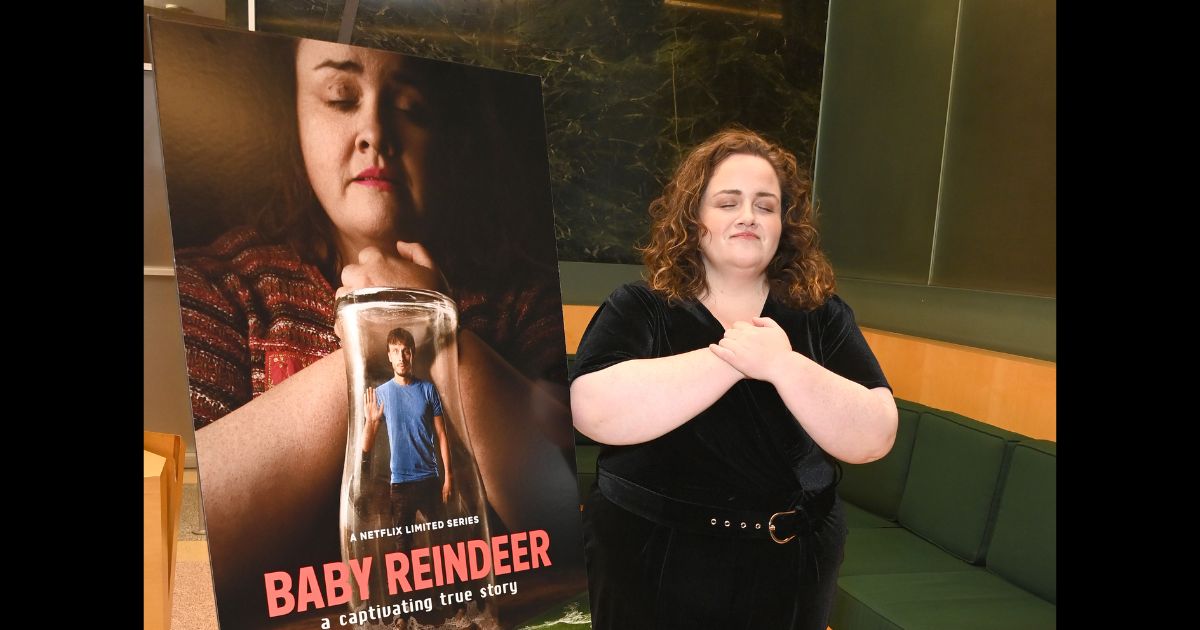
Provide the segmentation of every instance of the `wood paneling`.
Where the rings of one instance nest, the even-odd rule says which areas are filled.
[[[598,307],[589,305],[569,305],[563,304],[564,324],[566,343],[566,352],[573,355],[576,351],[580,340],[587,326]]]
[[[1035,438],[1056,440],[1056,363],[889,332],[863,328],[863,333],[880,363],[897,397],[951,411]]]

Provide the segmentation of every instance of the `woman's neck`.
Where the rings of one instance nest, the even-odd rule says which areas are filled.
[[[737,321],[747,321],[761,314],[769,293],[769,285],[765,274],[747,275],[713,273],[711,268],[706,270],[706,291],[699,299],[710,312],[728,329]]]

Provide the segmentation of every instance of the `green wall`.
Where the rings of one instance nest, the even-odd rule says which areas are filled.
[[[922,0],[898,2],[837,2],[831,2],[824,83],[814,177],[823,243],[839,275],[905,283],[926,284],[936,218],[939,179],[958,0]]]
[[[819,203],[822,239],[839,275],[839,291],[856,310],[862,325],[1056,361],[1056,4],[1039,0],[892,0],[868,3],[831,0],[821,112],[815,162],[815,195]]]

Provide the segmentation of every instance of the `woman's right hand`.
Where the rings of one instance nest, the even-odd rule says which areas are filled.
[[[349,291],[369,287],[392,287],[434,290],[448,294],[449,288],[444,277],[438,269],[427,251],[421,244],[414,242],[397,241],[395,251],[386,253],[371,245],[359,251],[357,263],[346,264],[341,273],[342,287],[338,288],[336,296],[340,297]]]

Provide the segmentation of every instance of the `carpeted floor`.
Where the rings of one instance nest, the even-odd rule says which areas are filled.
[[[200,492],[195,473],[189,470],[185,472],[185,482],[183,488],[183,494],[180,511],[180,528],[177,540],[182,541],[206,541],[200,514]]]
[[[218,630],[212,588],[211,573],[207,561],[187,561],[179,560],[176,566],[176,584],[172,605],[172,630]]]
[[[180,524],[175,571],[175,585],[173,590],[171,630],[218,630],[213,592],[212,579],[206,538],[203,533],[199,505],[199,490],[194,470],[186,470],[180,517]]]

